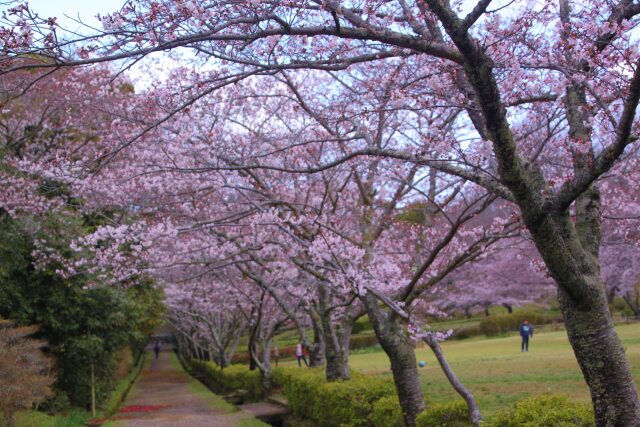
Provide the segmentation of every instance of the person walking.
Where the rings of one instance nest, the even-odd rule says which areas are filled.
[[[160,350],[160,346],[158,341],[155,341],[155,343],[153,349],[155,354],[155,358],[158,359]]]
[[[301,359],[307,367],[309,366],[306,357],[304,353],[304,350],[302,342],[299,342],[296,346],[295,353],[299,367],[301,367]]]
[[[529,338],[533,336],[533,326],[529,324],[528,320],[526,318],[520,326],[520,336],[522,337],[521,352],[528,352],[529,346]]]

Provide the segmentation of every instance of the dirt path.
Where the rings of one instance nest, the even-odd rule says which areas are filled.
[[[182,368],[173,352],[163,351],[157,360],[153,359],[144,369],[116,416],[102,426],[115,427],[129,426],[134,427],[263,427],[269,426],[257,420],[252,415],[229,404],[219,396],[212,393],[196,380],[190,377]]]

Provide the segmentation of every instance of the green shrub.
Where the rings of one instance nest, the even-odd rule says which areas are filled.
[[[373,328],[371,322],[369,318],[365,316],[353,324],[352,331],[351,331],[353,335],[355,335],[365,331],[369,331],[374,329]]]
[[[378,340],[374,333],[370,335],[351,336],[350,341],[350,350],[356,350],[374,346],[379,344]]]
[[[378,377],[369,377],[356,373],[352,373],[352,379],[347,381],[326,382],[323,369],[308,369],[302,370],[281,368],[274,370],[273,378],[274,382],[282,386],[283,392],[290,404],[293,414],[300,418],[312,420],[321,427],[352,427],[376,425],[385,426],[385,424],[375,424],[373,418],[375,414],[382,415],[384,403],[378,408],[378,412],[374,411],[375,404],[381,399],[390,397],[397,402],[394,385],[391,380]]]
[[[394,395],[380,398],[379,400],[374,403],[372,412],[370,416],[370,419],[374,427],[404,427],[403,414],[397,397]]]
[[[479,324],[474,324],[476,325],[471,325],[462,327],[458,329],[454,329],[453,334],[451,337],[453,339],[463,339],[475,336],[478,336],[483,334]]]
[[[315,401],[319,395],[319,389],[325,382],[323,369],[311,369],[297,370],[294,368],[277,368],[273,370],[272,379],[274,384],[281,386],[284,394],[288,400],[292,411],[295,415],[301,418],[315,420],[314,413],[315,410],[314,405]]]
[[[488,419],[484,425],[486,427],[590,427],[595,425],[594,416],[591,407],[586,404],[572,402],[566,396],[544,395],[526,398],[516,403],[513,408],[499,413]]]
[[[464,401],[458,401],[458,402],[447,404],[434,404],[421,414],[419,414],[416,420],[418,427],[472,427],[473,425],[470,420],[470,417],[467,405]]]
[[[356,349],[354,350],[350,350],[350,355],[358,355],[363,354],[378,353],[383,351],[382,347],[380,344],[376,344],[376,345],[368,347]]]
[[[481,321],[479,326],[482,333],[488,336],[493,336],[503,334],[512,331],[518,331],[519,326],[525,319],[534,325],[540,325],[545,323],[546,319],[541,314],[526,312],[515,312],[517,313],[490,316],[485,318]]]
[[[247,366],[241,365],[231,365],[223,369],[211,362],[206,362],[195,360],[190,361],[190,369],[194,375],[198,377],[206,386],[217,393],[228,393],[237,390],[246,390],[248,393],[246,398],[252,401],[259,400],[264,397],[261,374],[259,370],[255,370],[251,371]]]

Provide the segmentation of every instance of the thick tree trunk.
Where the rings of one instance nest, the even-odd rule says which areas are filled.
[[[329,294],[325,284],[320,284],[318,288],[319,290],[319,312],[324,339],[326,364],[325,371],[327,381],[350,380],[349,357],[349,342],[352,326],[348,319],[343,319],[337,326],[332,318],[329,303]]]
[[[261,381],[265,396],[268,396],[272,389],[273,388],[272,373],[271,369],[264,369],[266,370],[261,370]]]
[[[227,350],[223,349],[222,350],[221,367],[226,367],[230,365],[240,339],[240,333],[237,333],[233,338]]]
[[[271,352],[271,337],[265,341],[263,348],[262,361],[260,365],[262,385],[264,393],[268,395],[271,390],[272,386]]]
[[[414,349],[405,332],[403,326],[397,317],[392,316],[379,307],[378,300],[373,294],[367,293],[364,298],[365,306],[378,340],[390,360],[393,377],[403,414],[406,427],[416,427],[416,416],[426,409],[419,379]]]
[[[6,414],[5,413],[6,420],[5,418],[5,423],[6,427],[15,427],[16,423],[15,422],[15,413],[11,412],[10,412]]]
[[[529,226],[540,253],[558,285],[558,296],[569,339],[590,391],[598,427],[640,427],[640,407],[636,388],[622,344],[615,330],[608,306],[606,291],[600,272],[597,256],[599,245],[599,220],[593,212],[598,212],[598,196],[596,192],[578,200],[576,204],[577,218],[575,227],[567,212],[546,219],[535,226]]]
[[[510,304],[504,303],[502,304],[507,310],[508,314],[512,314],[513,312],[513,306]]]
[[[590,391],[596,417],[596,425],[604,427],[614,426],[629,427],[640,425],[640,409],[637,393],[624,350],[613,324],[604,292],[600,304],[588,309],[578,306],[567,293],[560,289],[558,294],[569,339]]]
[[[325,334],[326,375],[327,381],[345,380],[350,379],[349,352],[350,339],[352,326],[347,321],[343,321],[335,330],[331,325],[323,327],[323,331],[330,331]]]
[[[309,363],[310,367],[317,367],[322,366],[325,362],[325,343],[321,319],[317,312],[315,310],[311,310],[310,317],[312,321],[313,333],[313,343],[310,345],[306,345],[309,350],[309,354],[310,358]]]

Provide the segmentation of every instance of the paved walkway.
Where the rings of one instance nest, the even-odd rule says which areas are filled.
[[[212,393],[196,380],[190,377],[182,368],[173,352],[163,351],[158,359],[151,360],[144,369],[119,411],[105,427],[237,427],[252,427],[269,426],[254,418],[251,414],[241,410],[223,400],[221,397]]]

